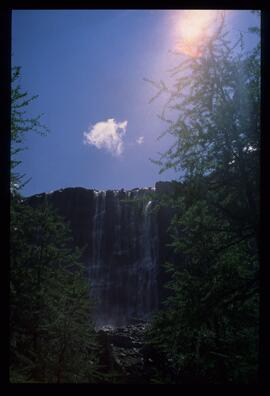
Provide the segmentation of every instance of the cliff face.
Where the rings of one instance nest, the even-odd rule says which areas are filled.
[[[68,188],[48,194],[41,194],[29,198],[29,203],[35,205],[46,196],[49,201],[70,224],[75,244],[80,247],[86,247],[84,252],[83,259],[88,269],[92,297],[96,300],[95,319],[97,327],[105,325],[122,326],[137,318],[143,320],[147,320],[159,306],[164,275],[160,265],[166,258],[167,253],[165,245],[168,241],[167,228],[172,213],[165,208],[157,210],[156,199],[157,193],[172,193],[172,185],[167,182],[160,182],[156,184],[156,188],[109,191],[98,191],[81,188]]]

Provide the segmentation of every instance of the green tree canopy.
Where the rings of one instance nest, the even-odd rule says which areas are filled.
[[[27,381],[50,382],[90,382],[96,380],[98,361],[97,345],[94,330],[94,326],[91,318],[92,304],[89,294],[89,283],[85,267],[80,262],[81,252],[70,247],[70,232],[62,219],[56,215],[46,202],[35,208],[31,207],[25,202],[18,201],[12,205],[11,222],[11,251],[10,320],[11,354],[11,374],[15,380],[19,377]]]
[[[11,170],[10,241],[10,382],[41,382],[45,383],[80,382],[96,382],[99,377],[98,364],[99,355],[92,317],[92,303],[90,297],[88,274],[85,267],[81,262],[82,251],[74,248],[71,239],[71,233],[64,219],[60,218],[48,204],[46,199],[37,206],[31,206],[28,200],[21,197],[21,189],[25,183],[23,175],[14,171],[20,163],[16,156],[23,148],[25,133],[32,132],[45,133],[47,128],[40,124],[40,116],[33,118],[27,118],[28,105],[38,96],[29,97],[27,93],[22,91],[18,81],[21,69],[15,66],[12,77],[11,142]]]
[[[166,308],[157,316],[152,328],[151,340],[167,358],[172,374],[172,381],[183,383],[247,383],[256,381],[258,362],[258,242],[259,196],[260,126],[260,44],[246,52],[242,35],[236,43],[229,41],[223,17],[213,38],[206,44],[200,57],[189,57],[172,70],[173,88],[169,87],[162,81],[158,94],[165,92],[170,96],[162,117],[168,124],[166,132],[174,136],[174,144],[156,162],[164,170],[174,168],[181,173],[182,189],[174,203],[176,212],[171,225],[172,247],[182,258],[166,265],[171,278],[167,285],[170,293],[164,304]],[[168,111],[172,111],[171,120]]]
[[[40,122],[42,114],[35,117],[29,118],[27,115],[27,110],[32,101],[37,99],[39,95],[29,96],[27,91],[23,91],[20,84],[21,74],[21,68],[17,66],[12,68],[11,105],[11,191],[14,192],[18,191],[28,182],[23,180],[25,175],[21,175],[14,170],[21,162],[18,158],[18,154],[26,148],[22,145],[25,140],[26,133],[31,132],[35,132],[45,136],[48,131],[48,128]]]

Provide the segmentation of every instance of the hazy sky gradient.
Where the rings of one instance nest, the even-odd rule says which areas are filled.
[[[122,188],[129,189],[137,187],[152,186],[159,180],[170,180],[179,177],[171,170],[159,176],[159,167],[150,162],[149,158],[155,158],[169,146],[170,138],[156,139],[167,126],[156,116],[160,111],[164,100],[160,99],[149,105],[149,101],[155,92],[150,84],[146,83],[142,78],[149,78],[154,80],[167,79],[168,74],[167,70],[175,64],[177,56],[169,52],[173,48],[175,36],[175,25],[181,11],[161,10],[55,10],[51,11],[35,10],[19,10],[13,12],[12,23],[12,40],[13,64],[22,66],[21,87],[31,95],[38,94],[39,98],[29,108],[29,116],[44,113],[43,122],[51,130],[46,138],[30,133],[26,141],[28,150],[19,155],[23,162],[20,171],[33,179],[24,187],[23,194],[28,195],[67,187],[78,186],[105,190]],[[233,11],[228,21],[231,28],[245,30],[258,19],[246,11]]]

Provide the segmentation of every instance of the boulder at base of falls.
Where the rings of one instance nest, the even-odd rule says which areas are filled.
[[[110,326],[103,326],[98,332],[99,340],[103,350],[102,362],[105,368],[105,372],[114,372],[118,383],[149,383],[155,371],[155,357],[151,347],[145,344],[145,332],[148,326],[148,323],[139,320],[123,327],[114,328]]]

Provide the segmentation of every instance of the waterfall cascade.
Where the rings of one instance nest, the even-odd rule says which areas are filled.
[[[128,324],[134,319],[148,319],[155,310],[160,307],[160,302],[164,296],[164,290],[163,286],[166,276],[161,265],[164,261],[172,260],[166,247],[169,243],[167,231],[172,214],[170,209],[161,207],[157,210],[157,202],[159,194],[172,194],[175,186],[170,182],[157,182],[155,188],[139,188],[128,191],[120,190],[97,191],[79,187],[61,189],[48,194],[44,193],[27,198],[30,205],[38,205],[40,201],[46,198],[63,218],[67,220],[70,225],[75,246],[84,248],[82,259],[88,270],[91,287],[91,295],[96,302],[95,307],[95,320],[97,328],[106,325],[119,326]]]
[[[115,191],[99,192],[95,191],[94,206],[95,207],[92,231],[92,255],[89,264],[89,272],[92,296],[96,301],[95,318],[97,326],[108,324],[115,326],[123,325],[136,318],[147,319],[158,306],[158,284],[157,280],[158,268],[158,240],[157,225],[153,202],[149,198],[149,193],[154,189],[138,189],[131,191]]]

